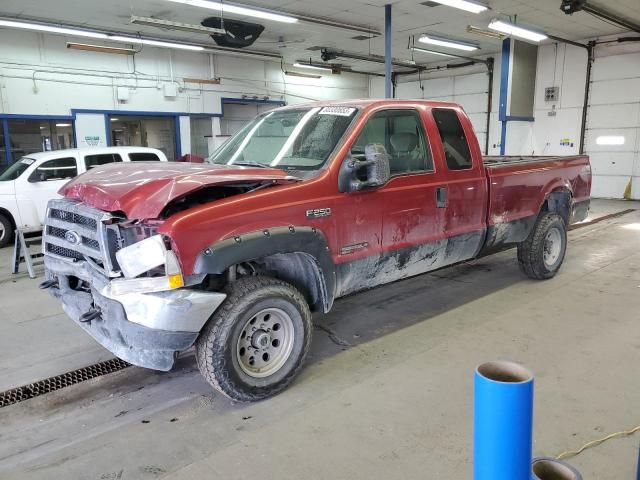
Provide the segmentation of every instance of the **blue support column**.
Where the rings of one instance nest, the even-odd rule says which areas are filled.
[[[503,42],[502,46],[500,86],[499,111],[499,120],[501,123],[500,155],[505,155],[507,130],[508,113],[507,108],[509,89],[509,77],[511,54],[511,38],[506,38]]]
[[[392,79],[392,4],[386,4],[385,7],[385,98],[392,98],[393,94]]]
[[[7,119],[2,120],[2,126],[5,146],[5,152],[7,165],[11,165],[13,163],[13,159],[11,145],[10,133]]]

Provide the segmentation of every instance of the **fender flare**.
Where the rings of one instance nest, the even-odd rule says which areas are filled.
[[[313,227],[291,225],[287,227],[276,227],[233,236],[209,245],[196,257],[193,274],[222,274],[232,265],[278,254],[301,253],[313,258],[323,309],[325,313],[330,310],[335,298],[336,282],[336,270],[325,235],[319,230]]]

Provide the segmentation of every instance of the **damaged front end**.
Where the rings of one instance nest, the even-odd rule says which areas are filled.
[[[43,285],[52,295],[60,300],[66,313],[101,344],[120,358],[138,366],[166,371],[171,369],[177,353],[192,346],[205,322],[224,300],[225,294],[197,289],[204,276],[184,276],[168,238],[157,234],[157,224],[131,221],[114,213],[107,213],[70,199],[51,200],[47,213],[43,241],[47,280]]]

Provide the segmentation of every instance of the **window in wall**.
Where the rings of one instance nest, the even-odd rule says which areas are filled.
[[[122,162],[122,157],[118,154],[98,154],[94,155],[87,155],[85,158],[85,165],[87,170],[103,165],[111,163]]]
[[[451,170],[460,170],[472,168],[472,161],[468,143],[459,119],[455,110],[438,108],[431,111],[436,122],[443,145],[447,166]]]
[[[389,110],[376,113],[368,121],[352,148],[352,155],[357,158],[364,158],[365,146],[369,144],[382,144],[390,155],[390,167],[392,175],[413,172],[433,171],[433,163],[428,142],[419,113],[414,110]]]
[[[131,162],[146,161],[160,161],[160,158],[156,154],[149,152],[141,152],[139,153],[129,153],[129,158]]]
[[[13,158],[18,159],[26,155],[37,152],[74,148],[73,125],[71,121],[57,120],[28,120],[16,119],[8,121],[10,136],[10,146]]]
[[[156,148],[162,151],[170,161],[176,160],[176,121],[174,117],[135,116],[110,116],[110,130],[111,144],[114,146],[135,146]]]
[[[44,162],[30,176],[29,181],[34,182],[39,182],[70,179],[78,175],[76,160],[75,158],[61,158]]]
[[[213,132],[213,125],[211,117],[191,117],[190,120],[191,148],[191,154],[200,156],[206,159],[210,154],[210,149],[209,144],[212,138]]]

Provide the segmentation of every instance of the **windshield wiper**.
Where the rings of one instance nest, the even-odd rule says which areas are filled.
[[[262,168],[273,168],[271,166],[255,162],[237,162],[232,164],[232,165],[243,166],[255,167]]]

